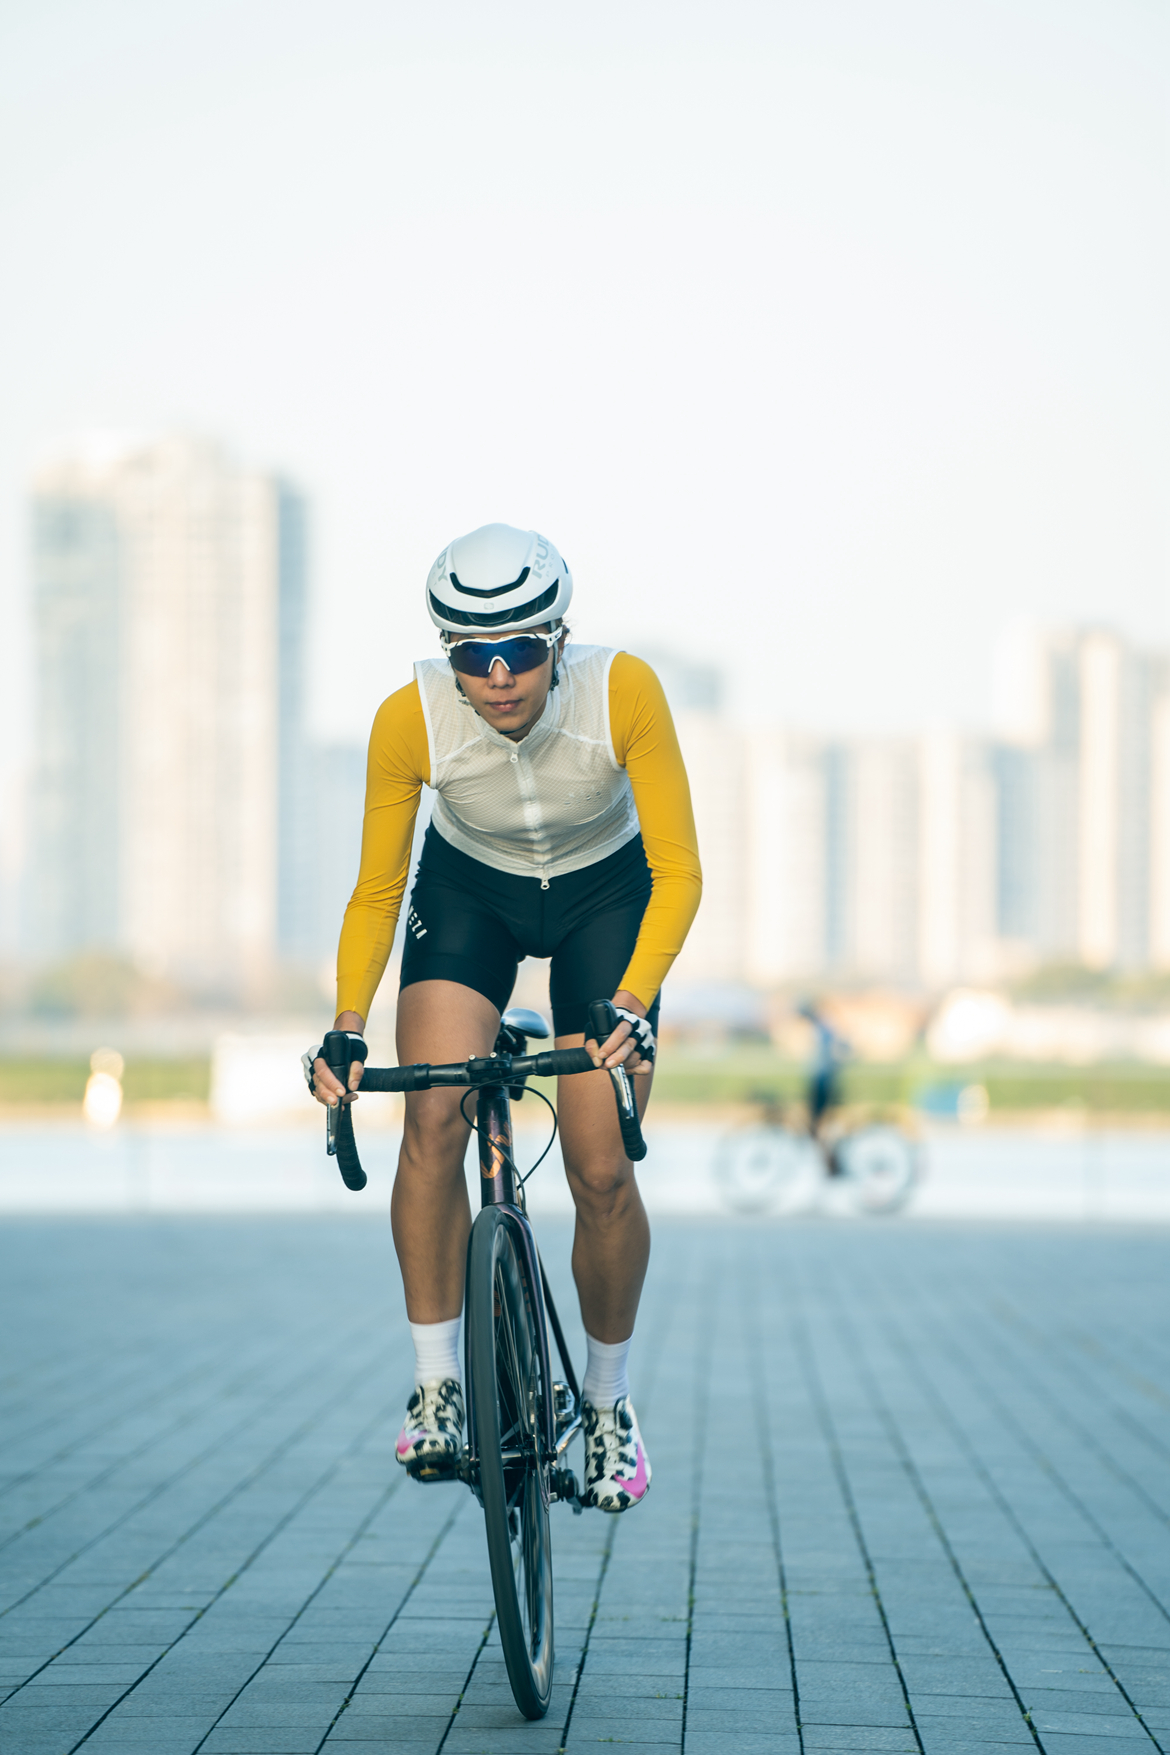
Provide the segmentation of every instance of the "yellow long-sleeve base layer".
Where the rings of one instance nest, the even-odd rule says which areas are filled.
[[[617,759],[629,774],[652,880],[652,892],[622,985],[649,1008],[686,936],[701,899],[701,874],[689,787],[671,715],[659,679],[644,661],[619,651],[610,667],[608,704],[612,742]],[[338,953],[337,1009],[366,1017],[389,958],[408,874],[414,826],[422,785],[430,782],[428,738],[416,680],[387,698],[375,717],[369,748],[360,873],[344,918]]]

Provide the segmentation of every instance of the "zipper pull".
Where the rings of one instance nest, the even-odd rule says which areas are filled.
[[[541,881],[541,887],[542,891],[548,891],[550,887],[549,880],[545,876]]]

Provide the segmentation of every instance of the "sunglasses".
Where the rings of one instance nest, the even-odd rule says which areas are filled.
[[[521,674],[540,666],[561,638],[564,630],[549,634],[529,632],[501,639],[470,639],[450,641],[444,636],[443,649],[453,669],[459,674],[481,679],[489,677],[494,663],[499,659],[511,674]]]

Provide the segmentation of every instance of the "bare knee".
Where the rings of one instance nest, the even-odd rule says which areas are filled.
[[[632,1167],[624,1155],[601,1153],[580,1161],[566,1159],[565,1167],[571,1193],[578,1213],[603,1222],[624,1211],[636,1189]]]
[[[411,1173],[432,1180],[462,1180],[469,1128],[457,1111],[435,1106],[413,1114],[408,1111],[403,1133],[400,1165]]]

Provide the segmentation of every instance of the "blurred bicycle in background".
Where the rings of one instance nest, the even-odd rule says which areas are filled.
[[[747,1214],[798,1212],[816,1204],[829,1183],[841,1192],[855,1211],[877,1215],[895,1213],[905,1205],[922,1175],[922,1146],[901,1118],[891,1119],[888,1112],[843,1105],[841,1069],[852,1053],[849,1044],[816,1007],[809,1002],[798,1009],[814,1030],[814,1045],[804,1103],[787,1107],[773,1091],[757,1094],[760,1117],[729,1132],[719,1144],[713,1171],[723,1199],[734,1211]]]

